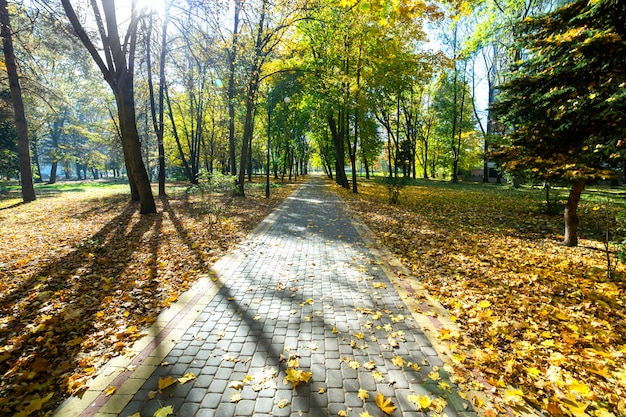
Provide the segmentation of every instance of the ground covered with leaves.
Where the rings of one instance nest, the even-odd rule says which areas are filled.
[[[458,329],[441,328],[439,338],[454,354],[454,367],[460,371],[458,381],[467,389],[483,389],[502,413],[541,412],[557,416],[625,416],[626,411],[626,284],[623,265],[619,265],[610,278],[607,273],[608,264],[602,236],[607,224],[607,211],[613,213],[615,208],[599,199],[581,202],[581,238],[579,248],[562,247],[563,216],[542,214],[540,190],[521,190],[475,184],[450,184],[420,181],[399,190],[399,204],[389,204],[390,190],[381,182],[363,181],[357,196],[345,191],[343,195],[381,241],[393,251],[435,298],[445,306]],[[612,270],[616,261],[612,255]]]
[[[168,188],[169,198],[157,200],[158,214],[139,216],[138,205],[129,202],[127,184],[95,183],[68,183],[38,188],[39,197],[35,202],[23,205],[16,196],[5,192],[0,198],[0,415],[47,415],[68,395],[78,395],[86,389],[89,379],[112,357],[123,353],[142,333],[148,325],[201,275],[208,272],[211,265],[238,242],[293,190],[293,185],[273,186],[271,199],[265,199],[264,188],[258,184],[249,186],[245,200],[201,187],[172,186]]]

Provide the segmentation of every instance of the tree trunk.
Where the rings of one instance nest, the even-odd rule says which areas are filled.
[[[329,114],[327,118],[333,141],[335,152],[335,162],[336,176],[335,180],[337,184],[349,190],[349,185],[345,171],[344,165],[345,163],[345,144],[343,139],[338,132],[336,120],[333,115]]]
[[[21,89],[14,52],[9,14],[6,0],[0,0],[0,23],[1,27],[0,32],[3,39],[3,49],[5,60],[5,64],[9,82],[14,112],[14,117],[18,139],[18,153],[21,182],[22,199],[25,203],[34,201],[36,197],[33,182],[27,124]]]
[[[115,95],[118,109],[118,113],[123,140],[122,141],[127,157],[127,167],[129,175],[135,185],[139,198],[141,214],[156,213],[156,206],[152,192],[151,186],[141,153],[141,145],[136,123],[133,90],[132,85],[129,85],[129,75],[122,75],[119,80],[118,89]]]
[[[230,175],[237,176],[236,155],[235,132],[235,62],[238,57],[238,40],[239,18],[242,0],[235,0],[233,26],[233,30],[231,50],[228,52],[229,76],[227,93],[228,97],[229,129],[229,167]]]
[[[578,243],[577,232],[579,224],[579,218],[577,214],[577,210],[582,191],[584,190],[585,184],[585,180],[578,180],[572,186],[564,212],[565,233],[565,237],[562,243],[564,246],[573,247],[577,246]]]

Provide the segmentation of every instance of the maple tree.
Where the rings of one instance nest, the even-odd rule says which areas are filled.
[[[577,208],[586,181],[614,177],[626,153],[624,138],[626,131],[626,96],[624,90],[626,79],[622,68],[626,53],[625,25],[626,7],[620,2],[606,0],[590,2],[582,0],[567,5],[549,14],[525,19],[520,26],[521,37],[518,48],[524,52],[524,57],[517,62],[509,80],[499,87],[500,93],[493,108],[501,123],[507,128],[506,140],[494,154],[508,172],[530,172],[533,177],[553,182],[563,180],[573,185],[565,210],[565,245],[577,246],[577,230],[579,223]]]

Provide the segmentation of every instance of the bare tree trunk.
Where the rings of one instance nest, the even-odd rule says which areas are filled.
[[[579,224],[579,218],[577,214],[577,210],[581,195],[585,185],[585,180],[578,180],[572,186],[564,212],[565,233],[565,237],[562,243],[564,246],[575,247],[578,243],[577,232]]]
[[[1,27],[0,32],[3,39],[3,49],[6,69],[8,76],[14,111],[14,117],[18,139],[18,153],[21,182],[22,198],[25,203],[34,201],[36,197],[33,182],[27,124],[22,96],[22,92],[19,80],[12,39],[12,34],[6,0],[0,0],[0,23]]]

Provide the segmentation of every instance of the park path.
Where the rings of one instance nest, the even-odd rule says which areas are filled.
[[[152,326],[147,336],[137,341],[134,358],[120,357],[107,366],[81,399],[69,399],[56,412],[56,416],[153,416],[157,410],[171,406],[172,415],[183,417],[219,416],[338,416],[343,409],[350,416],[359,416],[365,411],[374,416],[383,416],[374,398],[381,393],[397,407],[392,416],[426,416],[410,399],[412,395],[424,395],[445,400],[443,412],[448,416],[476,416],[469,403],[460,397],[443,366],[442,360],[401,296],[402,290],[392,278],[384,258],[363,237],[364,226],[351,218],[343,201],[332,190],[333,185],[320,177],[311,177],[281,205],[232,253],[218,262],[208,276],[203,278]],[[285,378],[288,371],[294,381],[302,380],[295,389]],[[359,399],[359,389],[368,391],[369,399]],[[115,394],[105,396],[104,389],[115,387]],[[175,383],[165,388],[158,386],[169,380]]]

